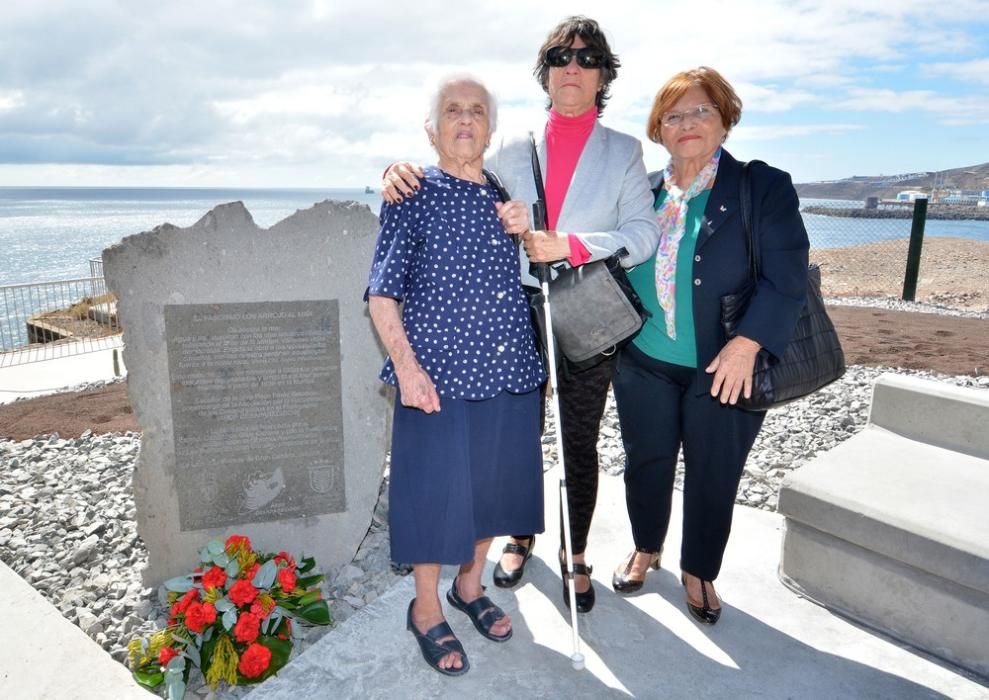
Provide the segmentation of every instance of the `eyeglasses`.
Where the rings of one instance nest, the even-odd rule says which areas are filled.
[[[702,122],[708,121],[718,110],[717,106],[713,104],[701,104],[692,109],[682,112],[670,112],[663,114],[660,120],[662,125],[668,127],[676,126],[688,120],[694,120]]]
[[[561,46],[548,49],[544,62],[547,66],[561,68],[570,64],[572,58],[576,56],[578,66],[585,69],[596,69],[602,67],[605,59],[604,54],[598,49],[591,47],[584,47],[579,49]]]

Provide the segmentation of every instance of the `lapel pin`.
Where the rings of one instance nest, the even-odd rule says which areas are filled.
[[[727,209],[724,204],[720,205],[720,211],[722,212],[726,212],[727,210]]]

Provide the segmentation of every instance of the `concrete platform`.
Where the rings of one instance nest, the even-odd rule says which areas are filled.
[[[0,696],[4,700],[147,700],[153,696],[136,684],[125,667],[115,661],[75,625],[64,618],[58,610],[4,564],[0,563]]]
[[[0,354],[0,404],[11,403],[21,398],[30,398],[55,393],[86,383],[116,379],[113,352],[117,353],[117,368],[121,376],[126,375],[120,336],[79,342],[81,347],[74,347],[72,343],[48,344]]]
[[[487,593],[513,617],[515,634],[507,644],[496,644],[480,637],[463,614],[448,608],[448,620],[465,646],[473,668],[462,678],[446,678],[427,667],[405,625],[406,607],[414,594],[411,576],[329,634],[281,672],[249,694],[250,700],[296,700],[301,697],[384,698],[641,698],[989,698],[989,688],[970,675],[837,616],[789,591],[777,579],[782,522],[780,515],[737,506],[733,532],[719,586],[725,608],[720,622],[711,629],[696,625],[686,612],[677,563],[680,534],[680,497],[675,498],[675,511],[662,571],[651,572],[643,589],[631,597],[618,597],[610,588],[611,569],[631,550],[622,479],[602,476],[597,512],[588,550],[598,597],[596,609],[580,618],[585,671],[572,670],[569,614],[563,603],[559,572],[555,563],[557,473],[547,474],[547,523],[552,529],[539,539],[522,585],[510,592],[490,586]],[[448,588],[455,572],[450,567],[441,583]],[[486,578],[489,582],[496,553],[492,552]]]
[[[790,586],[821,603],[989,678],[989,521],[986,504],[989,485],[989,392],[959,388],[917,379],[884,375],[876,383],[869,423],[862,432],[788,476],[780,491],[779,510],[787,519],[780,573]]]

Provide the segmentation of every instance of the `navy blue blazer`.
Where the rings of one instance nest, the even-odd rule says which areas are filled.
[[[799,211],[799,200],[788,173],[761,163],[750,166],[752,203],[750,210],[754,233],[758,236],[761,258],[761,273],[755,293],[739,327],[739,334],[755,341],[775,356],[781,355],[792,335],[806,296],[809,241]],[[749,279],[746,242],[741,216],[739,192],[741,164],[724,149],[702,221],[693,264],[693,306],[698,368],[698,393],[710,392],[713,376],[703,371],[727,342],[721,324],[720,312],[721,296],[741,291]],[[650,173],[650,183],[658,186],[662,173]]]

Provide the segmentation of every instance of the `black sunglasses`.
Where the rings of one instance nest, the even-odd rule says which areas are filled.
[[[604,55],[600,50],[590,47],[586,47],[578,49],[569,47],[558,46],[549,49],[546,54],[545,62],[548,66],[560,68],[568,65],[573,57],[576,56],[578,66],[585,69],[596,69],[602,67],[604,60]]]

